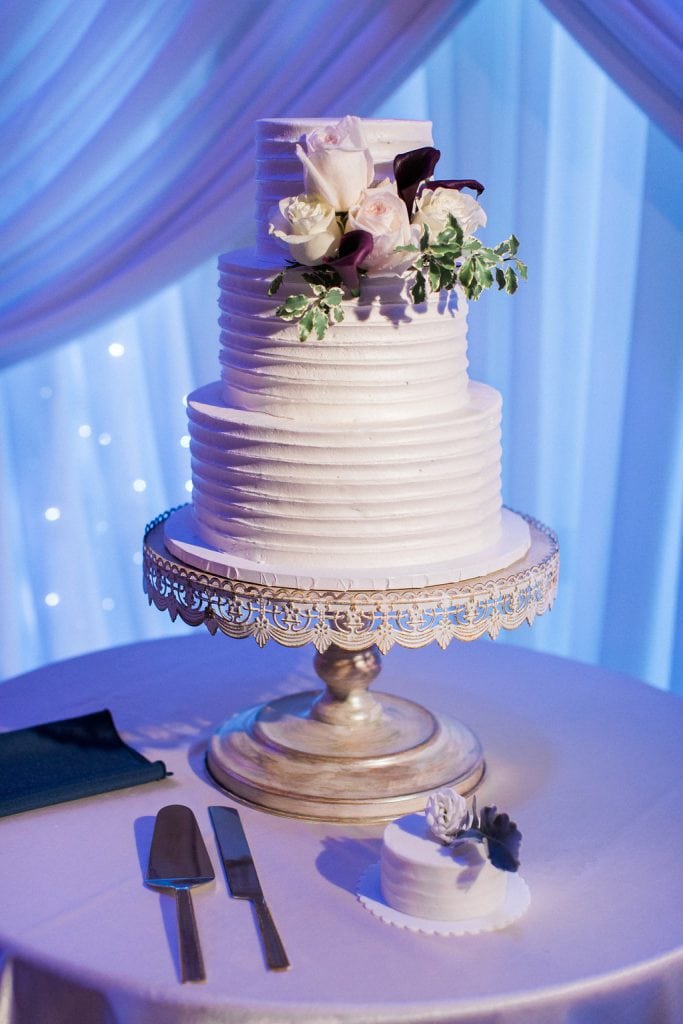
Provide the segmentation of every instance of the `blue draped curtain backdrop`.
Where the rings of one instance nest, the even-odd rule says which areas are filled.
[[[254,119],[287,114],[429,117],[441,152],[440,176],[477,178],[486,184],[487,239],[518,234],[531,276],[514,298],[492,293],[471,306],[470,373],[500,389],[504,397],[504,493],[507,504],[533,514],[557,529],[562,545],[562,587],[553,613],[502,639],[617,668],[663,687],[683,689],[683,345],[683,290],[678,282],[683,261],[683,13],[665,2],[496,0],[309,0],[305,5],[283,0],[140,0],[9,0],[0,16],[0,366],[0,589],[0,674],[6,676],[89,649],[184,630],[148,606],[141,589],[141,536],[146,521],[189,498],[189,458],[184,397],[191,388],[218,376],[215,253],[251,242]]]

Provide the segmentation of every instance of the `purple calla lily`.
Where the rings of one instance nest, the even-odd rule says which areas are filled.
[[[423,181],[419,191],[430,190],[434,190],[440,187],[443,188],[456,190],[460,191],[464,188],[468,188],[477,192],[477,196],[481,195],[485,189],[481,183],[474,179],[452,179],[448,180],[435,180]]]
[[[431,176],[441,155],[440,151],[432,147],[424,147],[396,155],[393,163],[394,175],[399,195],[406,205],[409,218],[412,216],[415,197],[421,183]]]
[[[331,259],[325,259],[325,264],[336,270],[346,287],[355,292],[360,286],[359,269],[363,262],[373,250],[374,242],[372,234],[366,230],[357,229],[348,232],[342,236],[339,245],[338,256]]]

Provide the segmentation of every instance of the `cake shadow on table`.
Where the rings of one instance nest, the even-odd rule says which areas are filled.
[[[135,819],[133,824],[137,854],[140,867],[141,877],[144,877],[149,858],[149,854],[155,822],[155,815],[144,815]]]
[[[320,874],[330,883],[355,895],[359,878],[367,868],[378,860],[381,852],[382,839],[364,836],[355,838],[348,835],[329,835],[322,840],[322,849],[316,859],[316,867]]]
[[[173,959],[177,977],[181,980],[181,965],[178,941],[178,930],[176,901],[166,893],[159,891],[154,893],[150,890],[149,894],[152,898],[155,894],[158,901],[160,915],[169,951]],[[135,819],[133,825],[141,882],[145,883],[156,818],[155,815],[145,815]]]

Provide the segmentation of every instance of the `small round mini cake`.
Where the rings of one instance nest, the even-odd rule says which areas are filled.
[[[490,915],[503,906],[506,897],[509,873],[495,868],[487,858],[485,844],[468,841],[459,842],[455,847],[443,845],[432,835],[424,813],[414,813],[390,823],[385,830],[380,862],[380,881],[382,896],[388,905],[401,912],[414,917],[446,921],[454,921]]]

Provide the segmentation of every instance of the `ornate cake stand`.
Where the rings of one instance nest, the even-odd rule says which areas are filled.
[[[381,670],[381,657],[395,645],[414,649],[436,641],[443,649],[454,639],[469,641],[528,623],[550,608],[556,595],[559,567],[559,546],[551,530],[526,515],[532,541],[526,556],[504,570],[455,584],[405,590],[351,591],[296,590],[236,580],[203,572],[170,555],[164,544],[164,524],[173,509],[148,524],[144,540],[144,588],[150,603],[193,626],[204,624],[213,635],[218,631],[232,638],[252,637],[261,648],[271,640],[286,647],[315,646],[314,668],[325,685],[324,690],[296,693],[241,712],[224,723],[210,741],[206,763],[215,782],[239,799],[279,814],[330,821],[386,820],[423,807],[431,790],[450,785],[465,794],[474,790],[484,775],[484,755],[478,739],[464,723],[433,713],[412,701],[367,689]]]

